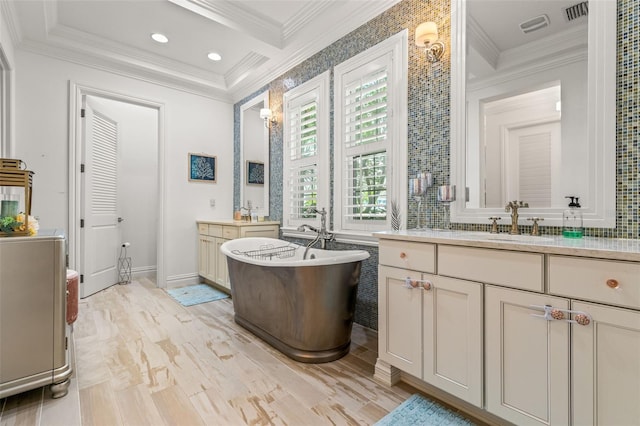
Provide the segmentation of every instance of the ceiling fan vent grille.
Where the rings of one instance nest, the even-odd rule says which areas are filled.
[[[588,15],[588,1],[584,1],[574,5],[565,9],[566,18],[569,22],[580,17]]]

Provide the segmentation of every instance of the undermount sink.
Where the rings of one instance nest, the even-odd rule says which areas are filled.
[[[514,242],[548,242],[553,241],[553,238],[544,237],[540,236],[524,235],[515,235],[503,233],[504,234],[479,233],[475,233],[474,236],[475,238],[487,240],[507,241]]]

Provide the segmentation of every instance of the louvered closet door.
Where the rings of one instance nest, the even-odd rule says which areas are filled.
[[[81,295],[85,297],[102,290],[116,283],[118,278],[117,263],[119,240],[117,194],[117,123],[86,105],[85,110],[83,142],[85,150],[84,162],[85,166],[83,193],[83,208],[84,228],[81,229],[83,237],[83,269],[84,281],[81,285]]]

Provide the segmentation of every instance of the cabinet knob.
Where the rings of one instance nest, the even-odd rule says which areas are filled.
[[[423,289],[428,291],[432,289],[432,283],[428,280],[424,280],[422,286],[423,284]]]
[[[405,259],[407,256],[405,252],[401,252],[400,254],[400,258],[403,259]]]
[[[609,279],[606,281],[606,285],[610,288],[614,289],[618,289],[619,287],[619,282],[615,279]]]
[[[551,317],[556,320],[561,320],[565,318],[565,313],[560,310],[556,309],[552,309],[554,310],[551,310]]]
[[[577,324],[585,326],[589,324],[590,322],[590,320],[588,316],[583,314],[577,314],[579,315],[575,315],[574,319]]]

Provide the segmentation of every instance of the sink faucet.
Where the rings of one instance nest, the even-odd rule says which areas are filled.
[[[326,225],[326,218],[327,212],[323,206],[322,210],[317,210],[317,208],[313,208],[310,210],[312,213],[321,214],[321,225],[320,230],[310,225],[304,224],[300,225],[297,229],[299,231],[304,231],[308,229],[316,233],[316,237],[307,245],[304,254],[303,259],[307,259],[307,254],[310,248],[320,240],[321,245],[321,249],[326,249],[327,245],[327,242],[334,241],[335,237],[333,233],[328,233]]]
[[[505,212],[511,211],[511,228],[509,232],[510,234],[515,235],[520,234],[518,226],[518,208],[529,208],[528,203],[521,201],[510,201],[505,207]]]

